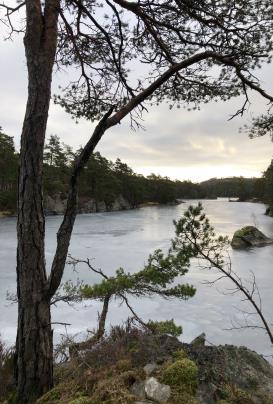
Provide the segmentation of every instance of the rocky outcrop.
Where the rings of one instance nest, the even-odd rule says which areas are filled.
[[[111,207],[111,211],[129,210],[133,208],[127,200],[121,195],[119,195],[115,200],[112,205]]]
[[[158,365],[155,363],[147,363],[149,364],[145,365],[143,369],[146,375],[149,376],[158,368]]]
[[[191,345],[198,348],[199,347],[201,347],[205,345],[206,339],[206,334],[204,333],[202,333],[194,339],[191,343]]]
[[[154,377],[149,377],[145,382],[145,389],[146,397],[158,403],[166,403],[170,397],[171,393],[171,389],[170,386],[161,383]]]
[[[273,206],[268,206],[266,209],[265,215],[266,214],[268,216],[273,217]]]
[[[171,395],[171,390],[170,386],[161,383],[154,377],[148,377],[143,381],[137,381],[132,385],[131,389],[131,393],[135,396],[142,401],[136,401],[135,404],[142,402],[142,403],[151,402],[148,400],[152,400],[152,402],[161,403],[166,403]],[[144,368],[144,371],[148,366],[152,366],[155,364],[147,364]],[[157,365],[154,366],[158,367]]]
[[[262,404],[273,403],[273,367],[261,356],[255,352],[243,347],[238,347],[230,345],[218,346],[205,346],[197,348],[189,345],[184,348],[190,358],[195,361],[199,370],[199,385],[197,393],[198,402],[204,404],[209,404],[226,400],[225,403],[241,403]]]
[[[231,243],[231,246],[235,249],[244,249],[250,247],[263,246],[271,244],[273,244],[273,240],[264,235],[260,230],[253,226],[246,226],[241,229],[236,231],[233,236]]]
[[[189,364],[192,362],[196,364],[198,371],[198,386],[193,400],[190,396],[185,396],[185,403],[207,404],[220,403],[233,403],[266,404],[273,403],[273,366],[260,355],[244,347],[237,347],[232,345],[214,346],[209,346],[205,345],[205,336],[202,334],[190,344],[182,343],[174,337],[164,335],[159,338],[153,336],[145,337],[145,349],[142,345],[143,350],[138,353],[147,358],[156,358],[160,365],[154,369],[153,376],[162,383],[162,369],[165,374],[168,365],[170,374],[171,366],[175,372],[170,381],[174,382],[170,385],[172,393],[175,389],[176,385],[179,381],[177,368],[179,369],[177,365],[186,361],[188,366],[183,368],[188,370],[180,375],[186,385],[189,381]],[[138,383],[139,389],[135,390],[134,393],[140,393],[139,398],[139,402],[147,403],[148,397],[145,388],[146,379]],[[169,385],[168,380],[165,376],[163,380],[164,385]],[[179,402],[171,399],[167,403]],[[181,400],[182,393],[177,394]],[[153,401],[161,402],[154,398]],[[164,357],[164,363],[160,360]]]
[[[78,213],[93,213],[100,212],[113,211],[128,210],[134,208],[130,204],[122,195],[118,195],[115,200],[111,203],[106,204],[106,201],[99,201],[94,198],[89,198],[85,197],[79,199],[78,208]],[[47,215],[60,215],[64,214],[65,209],[67,200],[60,195],[62,194],[57,194],[53,196],[46,195],[45,200],[45,210]]]
[[[60,215],[64,213],[66,204],[66,199],[64,199],[62,198],[60,193],[57,194],[53,196],[55,197],[47,195],[45,198],[45,209],[46,215]]]
[[[133,329],[124,333],[114,334],[114,338],[110,336],[102,341],[85,354],[84,359],[87,367],[80,367],[78,361],[58,365],[58,374],[65,375],[63,380],[36,403],[43,404],[61,404],[66,402],[91,404],[98,403],[119,403],[150,404],[154,403],[179,404],[266,404],[273,403],[273,367],[261,356],[246,348],[229,345],[219,346],[206,345],[203,333],[190,344],[183,343],[176,338],[165,334],[161,335],[152,334]],[[78,371],[73,372],[73,365]]]

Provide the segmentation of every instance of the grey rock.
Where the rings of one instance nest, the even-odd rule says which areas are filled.
[[[80,213],[92,213],[96,212],[96,202],[94,198],[91,198],[81,203],[79,203],[79,209]]]
[[[191,345],[194,345],[195,347],[199,346],[201,347],[205,345],[206,339],[206,334],[204,333],[202,333],[194,339],[191,343]]]
[[[234,234],[232,239],[231,246],[235,249],[242,249],[250,247],[261,246],[270,245],[268,244],[273,244],[273,240],[264,235],[260,230],[253,226],[246,226],[241,229],[237,230]]]
[[[256,404],[267,403],[273,403],[273,367],[260,355],[244,347],[238,347],[230,345],[220,346],[204,346],[201,348],[190,344],[186,350],[190,358],[194,358],[199,370],[199,385],[197,395],[201,404],[212,404],[217,402],[217,391],[221,390],[221,383],[219,383],[219,374],[224,375],[226,382],[230,385],[251,394],[252,402]],[[213,369],[213,374],[209,372],[209,378],[207,372],[208,369]]]
[[[145,390],[147,398],[148,398],[155,401],[159,403],[166,403],[169,398],[171,394],[171,391],[170,386],[165,385],[160,383],[156,378],[152,377],[149,377],[145,382]]]
[[[273,206],[268,206],[265,213],[267,216],[273,217]]]
[[[158,366],[156,363],[148,363],[146,366],[145,364],[144,371],[147,376],[150,376],[154,371],[155,370],[159,367]]]
[[[120,194],[115,200],[112,205],[106,205],[105,201],[97,201],[95,198],[85,197],[80,198],[78,206],[78,213],[91,213],[100,212],[113,211],[128,210],[133,208],[128,201]],[[54,195],[47,195],[45,198],[45,209],[46,215],[59,215],[64,214],[66,206],[67,199],[63,199],[61,196],[61,193],[58,193]]]
[[[111,208],[112,211],[128,210],[132,208],[132,207],[128,201],[121,195],[119,195],[115,200]]]
[[[48,213],[57,215],[62,214],[64,213],[66,205],[67,200],[61,198],[61,194],[59,193],[52,197],[48,195],[45,199],[45,208]]]
[[[106,209],[106,205],[104,201],[101,201],[97,202],[97,212],[106,212],[107,208]]]
[[[131,390],[130,388],[132,394],[140,398],[141,399],[145,399],[146,396],[145,391],[145,382],[143,381],[137,381],[131,386]]]

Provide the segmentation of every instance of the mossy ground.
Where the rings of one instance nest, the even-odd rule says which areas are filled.
[[[168,404],[178,404],[182,403],[195,404],[199,403],[195,397],[196,388],[198,383],[197,376],[197,368],[194,362],[187,358],[186,352],[181,348],[181,344],[176,338],[170,337],[166,341],[166,336],[160,335],[149,335],[135,329],[129,333],[125,333],[119,328],[113,330],[112,335],[91,352],[86,353],[85,358],[79,358],[67,363],[59,365],[55,368],[56,387],[38,400],[37,404],[90,404],[109,403],[126,404],[134,403],[138,398],[131,393],[131,388],[135,381],[143,381],[146,377],[143,367],[148,363],[157,361],[158,365],[153,375],[162,383],[170,384],[172,393]],[[165,383],[169,381],[168,377],[172,378],[172,371],[177,372],[177,367],[180,372],[175,382]]]
[[[261,356],[244,348],[229,346],[220,347],[202,346],[181,343],[177,338],[166,335],[149,334],[137,329],[126,330],[117,326],[107,338],[91,350],[72,360],[55,366],[55,387],[37,401],[37,404],[89,404],[110,403],[129,404],[134,402],[138,399],[131,393],[131,386],[137,381],[144,381],[146,377],[143,367],[148,363],[157,363],[152,375],[162,382],[171,386],[171,396],[167,404],[197,404],[201,402],[206,402],[222,404],[250,404],[255,403],[266,404],[273,403],[272,385],[273,369]],[[7,400],[0,398],[0,402],[12,404],[12,400]]]

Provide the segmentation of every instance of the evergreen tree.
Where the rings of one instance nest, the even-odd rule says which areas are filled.
[[[16,186],[17,182],[18,160],[18,155],[15,151],[14,142],[13,137],[7,135],[3,132],[0,126],[0,210],[6,210],[15,211],[16,207]]]
[[[60,143],[60,138],[56,135],[51,135],[49,139],[48,143],[46,143],[44,150],[44,163],[50,166],[54,166],[60,168],[66,166],[68,158],[67,152],[68,153],[67,149],[68,147],[69,153],[73,152],[69,146],[66,146],[66,152],[64,149],[64,145]]]
[[[172,320],[160,322],[154,322],[150,320],[148,323],[143,322],[138,316],[128,300],[131,296],[136,298],[149,297],[157,295],[164,299],[169,299],[176,298],[182,300],[187,300],[195,295],[196,289],[191,285],[181,283],[181,276],[185,275],[188,271],[189,265],[189,256],[186,254],[177,253],[172,246],[166,254],[159,249],[149,256],[148,261],[142,270],[134,273],[126,272],[123,268],[119,268],[116,272],[114,276],[108,276],[100,269],[94,268],[90,260],[80,260],[71,258],[69,263],[75,266],[80,263],[85,263],[91,271],[101,276],[102,281],[94,284],[84,284],[74,285],[69,282],[63,285],[56,298],[57,300],[72,301],[76,301],[83,299],[97,300],[103,302],[102,311],[99,318],[99,323],[97,331],[89,341],[72,345],[74,350],[85,349],[103,337],[105,330],[105,324],[108,312],[110,301],[119,299],[126,304],[135,317],[141,324],[155,332],[171,331],[171,333],[178,335],[182,332],[181,327],[177,327]]]
[[[45,194],[53,196],[59,193],[64,196],[68,188],[68,180],[72,162],[74,158],[74,154],[71,147],[62,143],[57,135],[51,135],[48,142],[45,144],[44,153],[44,190]]]
[[[265,192],[265,180],[264,176],[261,178],[257,178],[253,186],[253,196],[261,201],[263,200]]]
[[[241,202],[242,202],[246,201],[249,197],[249,192],[247,188],[247,184],[244,178],[242,177],[240,177],[238,187],[238,197]]]
[[[268,168],[267,169],[264,173],[264,179],[265,183],[264,188],[264,201],[269,205],[266,211],[266,214],[273,216],[273,160],[271,160],[271,162]]]
[[[115,174],[113,168],[113,163],[109,160],[104,157],[98,152],[95,152],[91,157],[85,167],[81,176],[80,181],[80,187],[79,196],[88,196],[96,199],[96,201],[104,201],[109,208],[110,208],[115,199],[121,192],[120,185],[118,179]]]

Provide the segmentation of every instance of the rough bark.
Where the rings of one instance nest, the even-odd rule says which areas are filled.
[[[17,340],[16,370],[17,382],[17,402],[22,403],[32,402],[38,397],[52,387],[53,379],[52,334],[50,312],[50,300],[45,292],[47,279],[45,266],[44,247],[45,224],[43,206],[42,183],[43,151],[51,92],[52,73],[56,49],[57,24],[58,14],[58,1],[47,0],[43,11],[39,0],[26,1],[27,25],[24,41],[28,71],[28,98],[21,139],[20,167],[18,188],[18,217],[17,228],[18,238],[17,261],[18,323]]]

